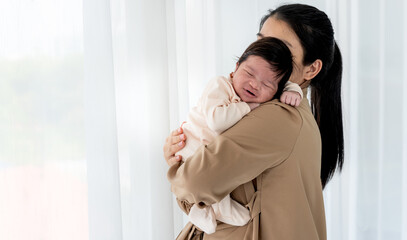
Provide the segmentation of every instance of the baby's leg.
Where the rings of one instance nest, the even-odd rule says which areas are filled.
[[[213,234],[216,230],[216,226],[217,226],[215,213],[212,207],[208,206],[204,208],[199,208],[195,203],[191,208],[188,216],[191,223],[192,223],[203,231],[208,234]]]
[[[216,215],[216,219],[225,223],[236,226],[242,226],[246,224],[247,224],[250,219],[250,215],[249,210],[234,200],[230,198],[230,195],[228,195],[218,203],[213,204],[212,207],[214,210]]]

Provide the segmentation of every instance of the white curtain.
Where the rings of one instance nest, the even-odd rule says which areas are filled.
[[[0,239],[10,240],[19,239],[88,239],[88,187],[86,177],[86,170],[83,90],[84,86],[83,48],[82,35],[82,0],[64,1],[60,0],[44,1],[2,1],[0,3]]]
[[[234,70],[236,59],[251,42],[255,40],[260,19],[268,10],[286,2],[265,0],[195,0],[71,0],[5,0],[0,2],[0,239],[116,239],[174,239],[185,224],[186,219],[175,202],[166,178],[167,166],[162,156],[162,146],[167,135],[185,119],[189,109],[195,104],[205,84],[215,75],[225,75]],[[344,66],[343,83],[343,101],[346,157],[343,172],[335,176],[324,192],[328,232],[328,239],[402,239],[407,240],[407,19],[407,3],[403,1],[365,0],[315,0],[301,2],[313,5],[326,12],[333,22],[338,43],[342,50]]]
[[[407,75],[405,70],[407,65],[407,20],[405,16],[407,11],[407,3],[403,1],[361,1],[341,1],[327,6],[327,11],[333,18],[337,35],[344,57],[344,87],[343,91],[345,120],[346,154],[345,164],[343,173],[334,178],[325,192],[325,196],[328,230],[328,234],[333,239],[407,239],[407,144],[407,97]]]

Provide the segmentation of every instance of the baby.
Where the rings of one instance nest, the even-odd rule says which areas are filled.
[[[248,113],[263,103],[281,95],[280,101],[293,106],[298,106],[303,97],[301,88],[297,85],[288,81],[292,71],[292,59],[291,52],[281,40],[269,37],[265,37],[251,44],[244,52],[237,62],[235,71],[228,77],[218,77],[209,82],[200,99],[197,106],[192,109],[188,116],[187,122],[182,125],[183,130],[187,137],[186,146],[175,155],[181,155],[184,161],[190,156],[203,144],[207,145],[218,135],[235,124]],[[216,219],[231,225],[244,226],[250,219],[249,210],[234,200],[228,195],[218,203],[202,208],[194,204],[188,216],[190,221],[196,226],[208,234],[214,233],[217,225]]]

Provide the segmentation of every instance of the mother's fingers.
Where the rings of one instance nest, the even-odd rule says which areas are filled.
[[[181,159],[181,156],[175,156],[173,157],[168,160],[167,159],[167,163],[170,167],[171,166],[181,161],[182,157]]]
[[[179,134],[181,135],[174,136],[170,136],[169,141],[171,145],[176,144],[182,141],[185,141],[186,139],[186,138],[185,134]]]
[[[185,141],[181,141],[179,142],[175,143],[177,144],[173,144],[170,146],[170,150],[171,156],[175,155],[175,153],[176,153],[182,149],[185,145]]]
[[[177,129],[173,131],[172,131],[171,135],[174,136],[176,136],[183,133],[183,129],[181,127]]]
[[[166,144],[175,144],[181,141],[187,140],[185,134],[183,134],[183,129],[181,128],[179,128],[171,132],[170,136],[168,136],[166,140]]]

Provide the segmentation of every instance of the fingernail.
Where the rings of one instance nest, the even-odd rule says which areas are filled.
[[[185,140],[185,135],[183,134],[181,134],[180,137],[181,140]]]
[[[178,145],[181,146],[183,145],[183,141],[181,141],[181,143],[180,141]]]
[[[178,160],[181,160],[181,156],[179,154],[177,157]]]
[[[180,134],[182,130],[181,129],[180,127],[178,130],[178,131]]]

